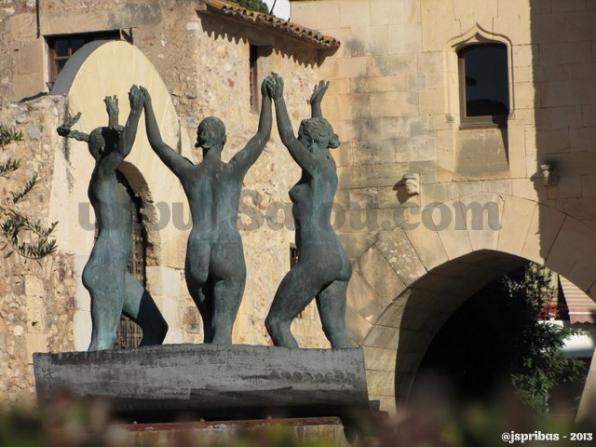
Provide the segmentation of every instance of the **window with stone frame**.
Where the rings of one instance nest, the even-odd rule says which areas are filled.
[[[126,40],[132,43],[132,33],[126,33],[121,30],[107,30],[109,31],[90,32],[86,33],[55,35],[45,37],[47,43],[49,58],[49,81],[50,87],[55,81],[68,60],[80,47],[90,42],[100,40]]]
[[[491,125],[502,126],[506,125],[510,109],[509,98],[509,87],[507,46],[501,43],[493,42],[468,45],[458,50],[459,77],[460,89],[460,112],[462,125]]]

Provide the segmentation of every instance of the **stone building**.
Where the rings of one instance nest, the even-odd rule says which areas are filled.
[[[370,396],[388,409],[407,395],[425,350],[442,324],[466,298],[525,259],[537,262],[562,275],[590,296],[595,297],[596,267],[590,258],[596,248],[596,5],[592,0],[333,0],[291,1],[291,25],[212,0],[97,1],[65,0],[33,2],[4,0],[1,4],[0,91],[2,99],[1,122],[25,129],[26,141],[13,149],[27,155],[29,166],[45,173],[37,202],[30,207],[48,220],[58,220],[58,254],[38,264],[12,259],[5,260],[0,319],[2,390],[11,397],[31,389],[30,364],[32,351],[83,349],[89,335],[88,297],[80,282],[80,272],[93,240],[92,225],[80,225],[91,159],[77,144],[61,141],[53,131],[67,110],[83,110],[84,131],[105,119],[100,100],[104,95],[118,93],[124,117],[126,89],[133,83],[147,83],[164,97],[161,108],[169,139],[185,154],[192,157],[189,141],[200,117],[215,114],[228,124],[229,143],[224,155],[229,158],[256,129],[255,86],[271,70],[285,77],[290,110],[295,123],[309,113],[307,101],[312,84],[320,78],[333,81],[322,108],[344,143],[335,153],[340,181],[334,223],[354,262],[347,317],[353,340],[364,347]],[[288,218],[286,193],[299,174],[274,132],[270,144],[245,181],[247,211],[241,216],[248,270],[247,289],[233,335],[237,343],[269,343],[262,324],[278,282],[290,266],[292,231],[282,220]],[[201,340],[200,321],[181,278],[186,228],[173,222],[187,220],[187,207],[177,183],[149,151],[144,133],[140,131],[125,174],[142,204],[142,219],[147,228],[144,267],[147,283],[172,329],[166,342],[197,342]],[[46,96],[62,62],[56,48],[93,37],[132,41],[133,46],[120,42],[101,45],[82,66],[68,90]],[[293,327],[303,346],[326,346],[314,306],[309,306]],[[593,364],[583,402],[587,407],[596,372]],[[164,226],[154,225],[170,204],[172,219]]]

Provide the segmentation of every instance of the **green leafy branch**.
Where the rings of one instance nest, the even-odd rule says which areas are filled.
[[[47,227],[42,226],[38,221],[33,221],[13,207],[27,196],[39,181],[39,173],[34,173],[26,182],[21,190],[10,193],[10,198],[3,198],[0,204],[0,233],[4,238],[6,242],[3,249],[9,246],[13,249],[4,256],[9,256],[16,252],[23,257],[31,259],[40,259],[54,252],[56,248],[56,241],[52,237],[58,222],[53,222]],[[6,145],[23,140],[23,132],[0,125],[0,147],[3,151]],[[12,157],[5,161],[0,163],[0,177],[6,177],[20,168],[21,161]],[[23,241],[26,237],[30,241]]]
[[[17,204],[21,200],[30,192],[37,183],[39,178],[38,173],[34,173],[26,183],[22,190],[15,192],[11,192],[13,204]]]
[[[20,160],[9,158],[8,160],[4,162],[0,162],[0,175],[1,177],[5,177],[12,172],[16,171],[20,166]]]
[[[0,147],[4,150],[5,146],[13,142],[23,141],[23,135],[22,131],[10,128],[8,128],[0,123]]]

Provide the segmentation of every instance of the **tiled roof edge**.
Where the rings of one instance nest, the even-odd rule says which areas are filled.
[[[335,38],[323,34],[318,31],[276,17],[272,15],[249,10],[237,4],[233,4],[222,0],[203,0],[198,8],[198,12],[223,16],[257,26],[266,28],[275,33],[288,35],[287,36],[307,43],[315,46],[323,50],[335,50],[340,46],[340,42]]]

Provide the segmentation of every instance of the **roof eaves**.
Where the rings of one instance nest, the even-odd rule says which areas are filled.
[[[212,15],[220,17],[265,29],[275,34],[290,38],[316,47],[321,50],[335,50],[340,47],[340,42],[336,39],[330,36],[325,35],[315,30],[276,17],[272,15],[249,10],[236,4],[232,4],[221,0],[202,0],[197,9],[197,13]]]

